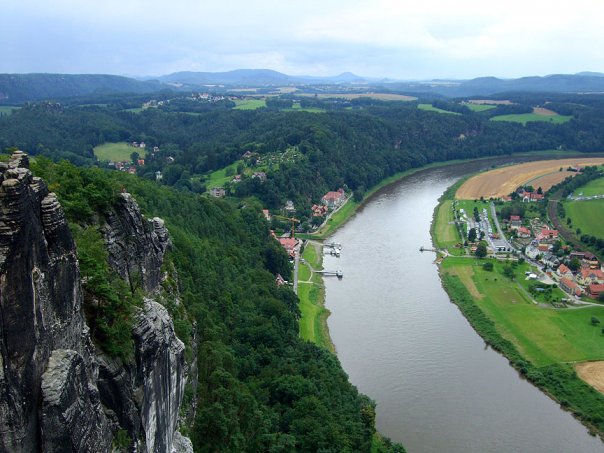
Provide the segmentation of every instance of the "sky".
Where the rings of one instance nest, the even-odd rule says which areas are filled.
[[[225,71],[242,68],[267,68],[293,75],[334,75],[349,71],[362,76],[412,80],[440,78],[462,79],[483,76],[512,77],[586,71],[604,71],[604,3],[596,0],[498,0],[204,0],[0,0],[0,73],[52,72],[57,73],[101,73],[134,76],[156,76],[179,71]]]

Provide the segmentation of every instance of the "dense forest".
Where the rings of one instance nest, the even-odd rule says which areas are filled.
[[[323,113],[283,110],[292,103],[290,97],[271,101],[269,107],[256,110],[233,110],[231,101],[197,105],[186,100],[174,101],[161,108],[150,108],[136,113],[124,109],[123,103],[75,106],[47,102],[25,106],[11,115],[0,118],[0,148],[15,147],[56,160],[67,159],[78,165],[96,165],[93,147],[108,142],[145,141],[149,147],[159,146],[160,152],[148,154],[144,167],[138,167],[138,175],[146,179],[155,179],[155,171],[163,172],[162,183],[187,191],[201,193],[205,191],[208,174],[240,160],[245,151],[253,152],[259,159],[294,149],[301,155],[295,162],[281,162],[277,168],[268,168],[266,182],[244,176],[240,184],[231,188],[231,194],[241,197],[256,196],[269,208],[278,208],[289,198],[305,210],[326,191],[343,187],[362,193],[384,178],[400,171],[437,161],[495,155],[543,149],[569,149],[588,152],[604,150],[604,102],[600,96],[522,94],[510,95],[515,105],[503,105],[481,112],[474,112],[456,102],[436,100],[433,105],[460,114],[448,115],[419,110],[415,103],[377,101],[370,99],[357,99],[352,101],[309,99],[307,104],[323,109]],[[543,122],[517,123],[488,121],[493,116],[512,113],[524,113],[536,105],[543,105],[574,117],[571,121],[559,125]]]
[[[199,381],[196,391],[190,384],[185,396],[187,406],[196,406],[196,415],[188,432],[198,452],[246,452],[269,451],[342,452],[369,451],[375,436],[375,404],[353,387],[333,354],[299,338],[297,298],[290,288],[275,286],[275,273],[290,276],[291,269],[286,254],[272,237],[258,206],[239,207],[220,200],[211,200],[158,185],[135,176],[92,168],[82,169],[65,162],[56,164],[39,157],[33,165],[34,172],[48,181],[50,187],[59,196],[74,231],[86,291],[103,300],[89,320],[97,344],[108,353],[125,361],[130,360],[128,338],[118,334],[127,331],[129,304],[137,304],[137,294],[124,298],[128,291],[119,285],[99,257],[104,257],[95,226],[123,189],[132,193],[147,216],[161,216],[166,222],[174,245],[166,266],[174,267],[177,280],[165,283],[180,287],[185,310],[174,305],[167,307],[174,318],[176,332],[186,345],[189,360],[194,352],[198,355]],[[404,451],[400,446],[385,440],[373,447],[381,451]]]

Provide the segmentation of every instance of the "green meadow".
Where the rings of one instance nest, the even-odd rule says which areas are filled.
[[[124,142],[119,142],[117,143],[107,143],[97,146],[93,150],[95,155],[99,161],[108,161],[110,160],[115,162],[124,161],[131,161],[130,157],[133,152],[137,152],[143,158],[146,154],[146,149],[135,148]]]
[[[259,108],[266,107],[266,103],[264,99],[245,99],[243,100],[236,100],[234,101],[236,105],[234,108],[236,110],[254,110]]]
[[[582,233],[599,237],[604,237],[604,199],[598,199],[594,200],[565,202],[564,205],[566,213],[566,217],[572,220],[573,228],[580,228]]]
[[[555,124],[561,124],[566,122],[570,120],[573,116],[555,115],[553,116],[541,115],[533,113],[526,113],[524,114],[516,114],[500,115],[492,117],[490,121],[498,121],[517,122],[526,125],[527,122],[537,121],[544,122],[549,122]]]
[[[421,110],[447,114],[459,115],[459,113],[449,111],[434,107],[432,104],[418,104],[418,108]]]

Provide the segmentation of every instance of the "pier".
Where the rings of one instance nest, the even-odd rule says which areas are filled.
[[[325,276],[335,276],[341,279],[342,277],[343,279],[343,271],[339,270],[335,271],[329,271],[323,270],[325,271],[317,271],[317,273],[319,273]]]
[[[429,248],[422,246],[421,246],[419,250],[421,252],[438,252],[438,249],[433,248]]]

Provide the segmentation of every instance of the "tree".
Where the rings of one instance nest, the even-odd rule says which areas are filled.
[[[515,275],[514,271],[512,267],[508,265],[506,265],[503,270],[503,275],[511,280],[513,280],[515,276]]]
[[[138,161],[140,157],[139,153],[135,151],[130,154],[131,161],[136,164]]]
[[[568,265],[568,266],[571,271],[577,271],[580,267],[580,261],[576,258],[572,258]]]
[[[492,262],[485,262],[482,267],[486,271],[492,271],[494,267]]]
[[[471,228],[469,231],[468,236],[468,240],[471,242],[475,242],[477,237],[476,229],[475,228]]]
[[[475,254],[475,256],[479,258],[483,258],[486,257],[487,253],[487,247],[485,242],[483,241],[478,244]]]
[[[594,317],[592,317],[591,320],[591,324],[594,326],[598,325],[599,323],[600,325],[600,320],[598,318]]]
[[[543,190],[541,186],[539,186],[537,190],[537,194],[538,194],[542,195],[543,194]]]
[[[604,302],[604,292],[601,292],[598,297],[598,299],[600,302]]]

